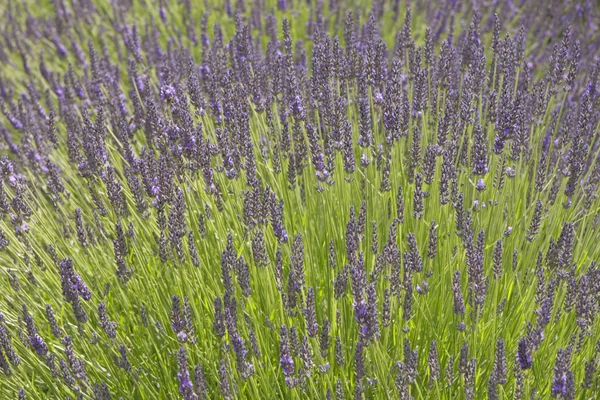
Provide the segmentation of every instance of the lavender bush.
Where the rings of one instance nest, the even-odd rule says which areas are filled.
[[[600,352],[600,201],[597,196],[600,183],[600,7],[592,2],[492,2],[306,1],[50,1],[3,1],[0,45],[0,286],[0,397],[24,399],[389,399],[594,399],[598,397]]]

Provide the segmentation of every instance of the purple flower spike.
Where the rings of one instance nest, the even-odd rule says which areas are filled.
[[[479,179],[477,182],[476,186],[476,190],[479,191],[483,191],[487,188],[486,187],[483,179]]]
[[[522,370],[523,369],[530,369],[533,363],[531,354],[531,350],[529,342],[527,338],[521,338],[518,344],[517,359]]]

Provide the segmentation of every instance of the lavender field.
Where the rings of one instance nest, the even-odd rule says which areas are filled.
[[[0,0],[0,399],[467,399],[599,399],[600,389],[600,4],[592,1],[515,1],[215,0]]]

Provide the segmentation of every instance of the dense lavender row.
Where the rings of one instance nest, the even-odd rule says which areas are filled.
[[[475,4],[379,1],[367,5],[279,0],[210,4],[56,0],[42,5],[25,2],[4,4],[0,43],[0,216],[0,256],[2,271],[0,310],[0,397],[24,399],[136,399],[277,398],[594,399],[599,391],[600,325],[599,211],[600,155],[599,8],[590,2]]]

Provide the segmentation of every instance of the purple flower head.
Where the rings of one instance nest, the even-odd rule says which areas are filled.
[[[416,290],[418,294],[422,295],[426,295],[429,291],[429,287],[427,281],[423,281],[421,285],[422,285],[421,287],[418,283],[416,286]]]
[[[288,341],[287,329],[285,325],[282,325],[280,331],[280,364],[283,370],[284,376],[291,377],[294,373],[294,362],[291,356]]]
[[[324,171],[325,165],[323,161],[323,155],[322,153],[318,153],[320,154],[316,157],[318,161],[315,164],[315,169],[319,172],[323,172],[328,174],[327,171]]]
[[[11,175],[8,180],[9,181],[9,185],[14,188],[17,184],[18,183],[18,179],[17,176],[13,175]]]
[[[531,354],[531,350],[528,339],[524,338],[521,338],[518,344],[517,357],[521,369],[530,369],[533,363]]]
[[[210,76],[211,70],[210,66],[205,64],[201,64],[199,67],[199,69],[202,79],[206,79]],[[213,102],[211,102],[211,106],[214,110],[216,106],[218,109],[219,105],[217,103]]]
[[[180,343],[182,343],[186,342],[188,338],[187,334],[183,331],[181,331],[177,334],[177,338]]]
[[[19,131],[23,129],[23,125],[18,119],[11,115],[8,116],[9,121],[13,127],[14,128]],[[8,135],[9,137],[11,136],[9,135]]]
[[[551,140],[551,136],[552,132],[550,129],[546,134],[544,138],[542,149],[544,151],[548,151],[550,144]]]
[[[282,228],[276,231],[276,235],[279,239],[280,244],[281,243],[285,243],[288,241],[288,237],[287,232],[283,226],[280,227]]]
[[[197,400],[198,398],[194,391],[194,386],[190,378],[188,367],[187,355],[184,347],[181,347],[179,351],[178,358],[178,371],[177,376],[179,384],[179,391],[183,396],[184,400]]]
[[[39,355],[44,356],[48,353],[48,348],[46,344],[42,338],[37,333],[38,329],[25,304],[23,306],[23,319],[25,323],[26,327],[27,335],[29,339],[30,344]],[[2,345],[2,339],[0,339],[0,345]]]
[[[484,191],[486,188],[485,184],[483,179],[479,179],[477,182],[476,186],[476,190],[480,191]]]
[[[170,85],[163,85],[160,89],[160,96],[163,101],[170,101],[174,100],[176,95],[176,91],[174,87]]]
[[[367,167],[370,163],[370,162],[367,155],[364,152],[361,156],[360,161],[361,166],[363,167]]]
[[[359,136],[358,141],[358,145],[362,147],[367,147],[371,144],[370,143],[369,137],[363,136]]]
[[[284,375],[287,376],[293,375],[294,371],[294,362],[290,354],[285,354],[280,356],[280,362],[284,372]]]
[[[480,161],[477,161],[474,165],[474,169],[479,172],[477,173],[481,175],[488,173],[488,169],[487,164],[484,163]]]
[[[53,90],[57,97],[62,100],[65,96],[64,88],[63,87],[59,85],[55,85],[53,88]]]
[[[246,348],[245,347],[244,342],[240,335],[236,332],[232,337],[231,339],[234,350],[236,354],[240,354],[242,358],[246,356],[247,352]]]
[[[58,35],[54,35],[53,39],[52,40],[55,46],[58,56],[62,58],[66,57],[68,53],[66,48],[62,43],[59,38]]]
[[[179,145],[172,145],[171,147],[171,151],[175,156],[180,157],[183,152],[183,147]]]
[[[233,179],[237,176],[237,172],[234,167],[230,169],[226,169],[225,172],[225,174],[228,179]]]
[[[292,111],[297,115],[303,115],[304,111],[303,102],[302,104],[302,99],[300,96],[296,95],[293,100],[291,106]]]
[[[474,144],[472,149],[472,153],[473,173],[476,175],[484,175],[488,172],[488,168],[487,163],[488,163],[487,150],[487,140],[482,128],[480,124],[476,123],[474,130]]]
[[[309,287],[308,290],[306,302],[306,307],[304,311],[306,327],[309,336],[314,337],[318,334],[318,326],[316,314],[316,309],[315,296],[313,287]]]
[[[573,374],[570,369],[572,346],[569,346],[565,349],[559,349],[555,360],[554,373],[551,390],[552,397],[560,397],[564,399],[575,399],[575,386]]]
[[[497,154],[501,154],[504,148],[505,144],[505,139],[499,135],[495,136],[494,145],[493,151]]]
[[[82,298],[87,301],[91,299],[92,295],[91,291],[90,290],[82,279],[79,275],[74,275],[73,279],[73,283],[74,287]]]
[[[44,356],[48,353],[48,348],[46,344],[42,338],[37,334],[37,333],[29,337],[30,344],[39,355]]]
[[[144,92],[145,90],[145,81],[143,78],[143,76],[137,76],[135,80],[135,85],[136,83],[137,88],[140,92]]]
[[[557,375],[555,374],[552,382],[551,393],[553,397],[561,396],[562,397],[567,394],[567,377],[566,373],[561,373]]]
[[[190,379],[190,375],[188,370],[182,372],[178,372],[177,375],[179,382],[179,388],[180,392],[184,395],[189,392],[193,391],[193,385]]]
[[[284,204],[282,199],[279,203],[277,201],[275,193],[271,192],[270,206],[271,222],[272,227],[275,235],[279,243],[286,243],[288,240],[288,235],[282,220],[283,216],[283,208]]]
[[[184,323],[181,306],[181,302],[179,296],[173,294],[172,298],[171,321],[171,325],[174,332],[178,334],[179,338],[179,333],[183,331],[184,327]]]
[[[368,305],[365,300],[361,298],[358,302],[353,302],[353,306],[355,311],[355,318],[360,325],[365,324],[368,316]]]
[[[18,234],[19,234],[23,232],[25,233],[29,232],[28,223],[26,222],[24,222],[20,225],[15,225],[15,233]]]

